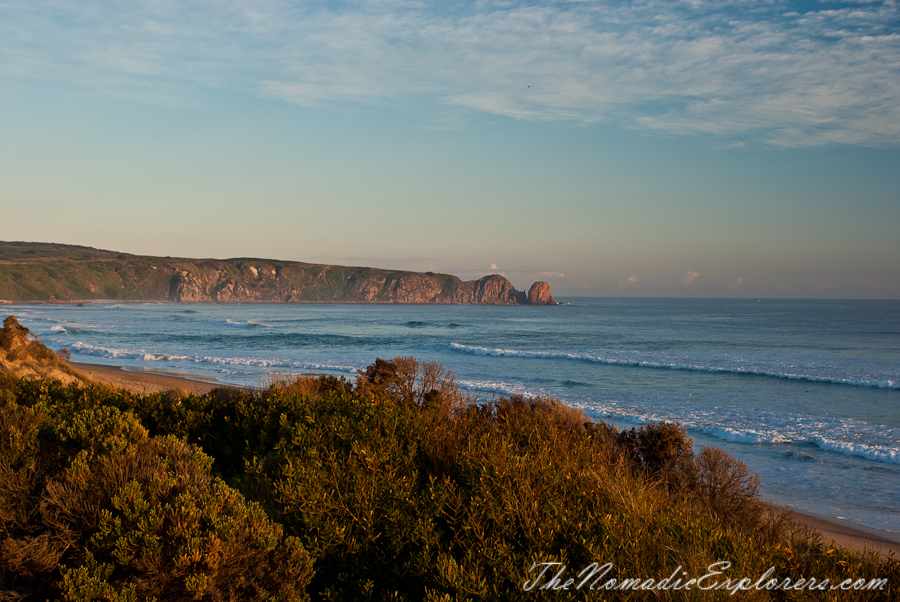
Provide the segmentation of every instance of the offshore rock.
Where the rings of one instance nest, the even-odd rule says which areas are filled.
[[[527,304],[532,305],[553,305],[557,304],[551,293],[549,284],[542,281],[534,283],[529,290],[527,298]]]

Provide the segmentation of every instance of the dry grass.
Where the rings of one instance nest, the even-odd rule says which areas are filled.
[[[3,321],[3,327],[0,331],[0,368],[26,377],[37,378],[51,378],[62,379],[70,382],[73,380],[85,383],[91,382],[89,377],[72,367],[68,362],[71,356],[69,349],[62,349],[57,352],[52,351],[35,335],[27,328],[19,324],[16,316],[10,315]]]

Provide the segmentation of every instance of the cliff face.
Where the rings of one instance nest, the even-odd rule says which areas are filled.
[[[180,270],[173,276],[167,300],[178,302],[226,302],[259,301],[300,302],[328,301],[373,303],[426,304],[434,303],[455,304],[484,304],[501,305],[524,304],[528,301],[525,293],[517,291],[507,279],[498,275],[486,276],[478,280],[465,282],[454,276],[449,275],[391,271],[368,268],[355,269],[338,266],[310,266],[311,274],[286,267],[281,270],[273,269],[267,264],[261,263],[255,265],[239,264],[235,266],[207,266],[196,271]]]
[[[531,297],[515,289],[506,278],[496,274],[465,282],[453,275],[254,259],[199,260],[128,255],[82,247],[0,242],[0,300],[16,301],[136,300],[183,302],[302,302],[513,305],[530,303]],[[549,284],[544,286],[549,297]]]

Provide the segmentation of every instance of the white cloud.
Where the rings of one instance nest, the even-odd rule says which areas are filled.
[[[493,270],[497,270],[498,268],[497,264],[496,263],[492,263],[490,266],[490,269]]]
[[[542,271],[538,273],[538,277],[545,278],[566,278],[565,274],[560,272],[554,271]]]
[[[684,286],[689,286],[700,276],[699,272],[688,271],[686,275],[680,279],[680,284]]]
[[[238,89],[305,105],[369,102],[403,104],[416,100],[528,120],[607,121],[674,134],[708,133],[784,146],[840,144],[894,145],[900,142],[900,11],[893,0],[861,2],[835,9],[787,0],[584,2],[532,4],[481,2],[443,6],[388,0],[361,0],[348,4],[284,3],[277,0],[198,2],[85,0],[76,4],[53,0],[10,0],[0,3],[0,75],[58,79],[120,95],[183,95],[188,85]]]
[[[630,288],[635,287],[640,280],[638,276],[631,276],[626,279],[620,282],[620,287],[626,287]]]

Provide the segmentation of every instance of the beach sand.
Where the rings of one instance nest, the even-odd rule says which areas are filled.
[[[191,392],[201,395],[219,387],[228,386],[223,384],[193,379],[186,376],[177,376],[138,370],[131,370],[116,366],[70,362],[73,368],[85,374],[94,381],[115,388],[123,388],[139,394],[162,393],[172,391],[180,391]]]
[[[188,391],[202,395],[218,387],[229,386],[225,384],[192,379],[188,377],[125,369],[117,366],[80,363],[73,363],[73,367],[91,377],[94,381],[117,388],[124,388],[140,394],[176,391]],[[900,533],[868,528],[840,519],[818,515],[798,510],[791,510],[792,519],[818,530],[826,544],[832,541],[840,545],[850,546],[858,550],[877,551],[883,557],[888,557],[892,551],[895,557],[900,558]]]
[[[893,553],[894,558],[900,558],[900,533],[864,527],[843,519],[823,516],[797,510],[792,510],[791,515],[794,520],[812,527],[821,533],[823,543],[834,542],[843,546],[849,546],[858,550],[878,552],[883,558],[887,558]]]

